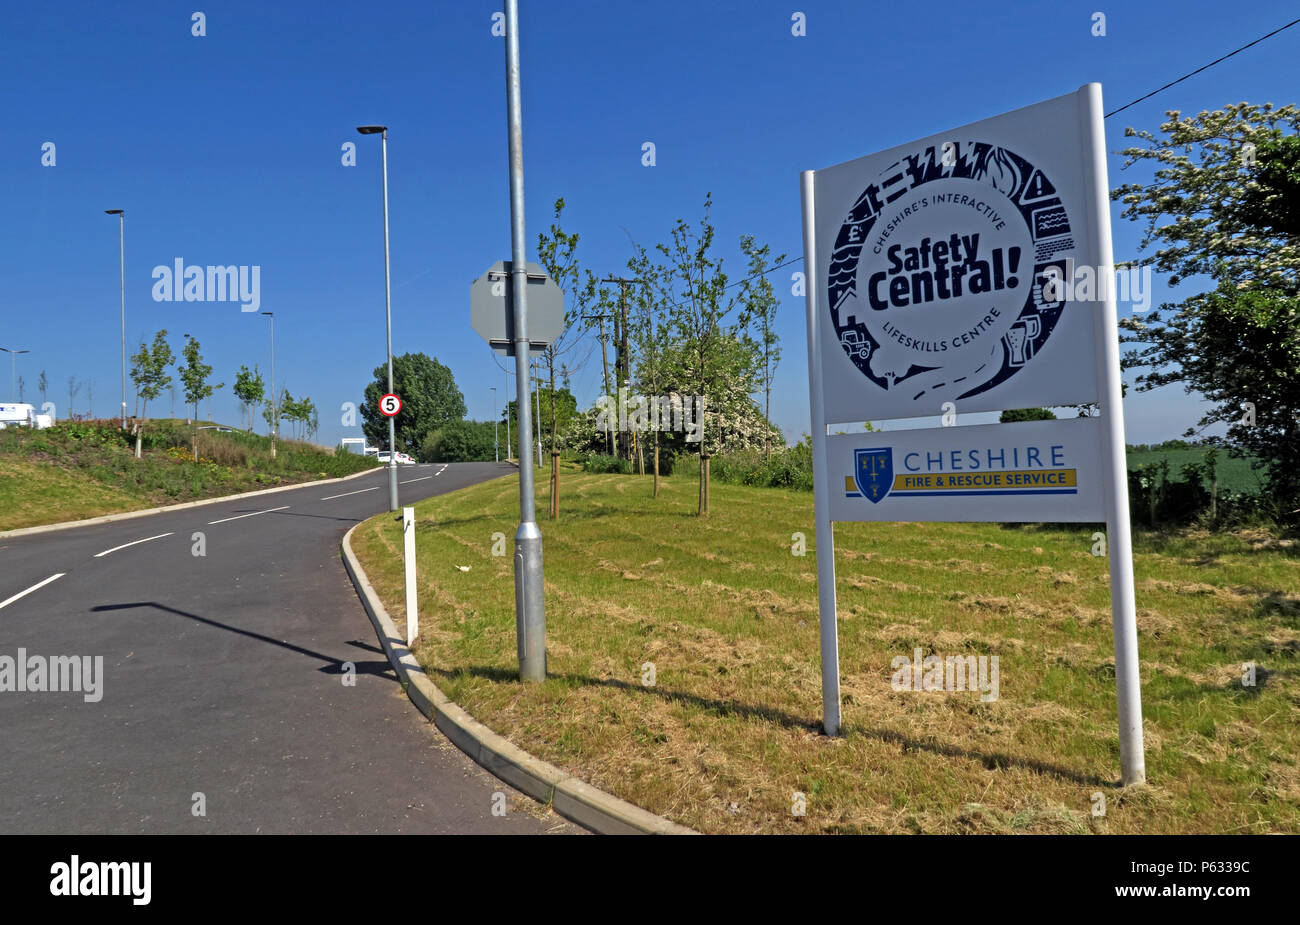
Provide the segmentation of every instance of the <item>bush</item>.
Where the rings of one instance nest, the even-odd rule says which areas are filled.
[[[496,457],[498,437],[504,443],[505,433],[498,427],[494,435],[494,424],[490,421],[461,420],[452,422],[427,433],[419,451],[420,461],[427,462],[493,461]],[[508,449],[503,444],[500,449]]]
[[[631,474],[633,470],[631,462],[625,459],[602,454],[588,454],[578,459],[585,471],[593,473],[612,473]],[[661,473],[662,471],[662,456],[661,458]]]

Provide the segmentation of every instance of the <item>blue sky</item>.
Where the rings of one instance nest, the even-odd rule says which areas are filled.
[[[492,416],[492,387],[508,381],[468,322],[469,284],[510,249],[503,40],[490,34],[497,1],[344,4],[193,1],[9,5],[0,42],[0,88],[7,105],[0,133],[0,179],[7,205],[0,346],[29,348],[17,363],[31,401],[42,368],[62,415],[68,375],[93,382],[95,413],[114,414],[120,395],[117,221],[103,209],[126,209],[127,350],[161,328],[198,337],[216,380],[231,383],[240,363],[269,365],[267,319],[228,303],[152,301],[152,268],[173,263],[260,265],[262,309],[276,311],[276,380],[321,408],[321,443],[359,432],[340,425],[341,403],[355,401],[384,354],[379,138],[357,136],[358,123],[389,124],[394,350],[431,353],[452,369],[474,418]],[[647,245],[665,239],[675,218],[697,221],[706,192],[712,192],[720,251],[740,278],[739,234],[750,233],[793,257],[801,251],[798,171],[836,163],[1101,81],[1109,111],[1296,17],[1294,2],[1037,2],[889,4],[811,0],[647,3],[521,0],[526,208],[530,254],[558,196],[567,199],[566,227],[582,234],[581,259],[602,276],[623,270],[632,238]],[[1107,121],[1108,149],[1122,147],[1124,126],[1157,129],[1166,108],[1194,112],[1233,102],[1295,102],[1298,26]],[[774,420],[791,439],[809,428],[803,299],[790,294],[793,266],[777,275],[783,355],[774,397]],[[1199,416],[1197,401],[1173,387],[1125,400],[1129,441],[1150,442],[1177,436]],[[601,382],[598,354],[572,380],[581,404],[594,402]],[[1139,230],[1113,211],[1116,259],[1134,257]],[[236,423],[239,413],[228,386],[213,401],[214,417]],[[358,166],[341,165],[341,144],[356,141]],[[205,13],[207,36],[191,36],[191,12]],[[791,14],[806,13],[807,36],[791,36]],[[656,144],[657,166],[642,167],[641,144]],[[44,142],[56,143],[57,166],[40,165]],[[1091,35],[1092,13],[1107,15],[1105,38]],[[1112,153],[1111,184],[1131,178]],[[88,408],[84,387],[73,410]],[[1169,296],[1158,279],[1155,302]]]

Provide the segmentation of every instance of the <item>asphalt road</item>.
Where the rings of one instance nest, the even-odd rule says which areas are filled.
[[[78,692],[0,692],[0,833],[534,833],[575,831],[572,826],[513,791],[466,758],[412,707],[390,669],[339,556],[339,542],[347,528],[387,508],[387,477],[380,472],[349,480],[112,523],[0,540],[0,656],[103,656],[102,700],[90,703]],[[400,500],[404,504],[518,470],[504,463],[401,466]],[[343,684],[348,661],[355,665],[355,686]],[[206,555],[193,554],[201,532]],[[12,599],[60,572],[62,576]]]

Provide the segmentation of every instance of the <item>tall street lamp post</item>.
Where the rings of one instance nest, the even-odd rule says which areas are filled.
[[[279,415],[278,410],[278,396],[275,390],[275,363],[274,340],[274,312],[264,311],[260,313],[270,318],[271,377],[271,395],[273,403],[271,429],[271,458],[276,459],[276,439],[278,432]]]
[[[381,134],[384,235],[385,290],[387,345],[388,393],[394,393],[392,351],[390,263],[389,246],[387,152],[387,127],[378,125],[357,126],[357,131],[363,135]],[[398,498],[395,440],[395,416],[388,416],[389,438],[389,500],[390,511],[396,511],[399,505]]]
[[[105,214],[115,215],[119,217],[120,290],[121,302],[121,426],[124,430],[126,426],[126,365],[125,342],[125,307],[124,284],[124,210],[118,209],[105,210]]]
[[[18,400],[16,385],[16,355],[21,354],[29,353],[29,349],[15,349],[0,347],[0,351],[8,352],[11,356],[11,394],[14,401]]]

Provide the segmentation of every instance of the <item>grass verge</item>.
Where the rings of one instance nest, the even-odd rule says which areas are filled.
[[[276,459],[271,459],[269,438],[240,432],[199,431],[197,435],[198,461],[194,460],[190,444],[195,432],[181,422],[149,421],[142,459],[134,457],[134,440],[113,422],[67,422],[39,432],[16,427],[0,430],[0,531],[125,512],[346,475],[378,465],[373,459],[327,450],[302,441],[278,441]]]
[[[701,831],[861,833],[1297,832],[1300,828],[1300,692],[1295,679],[1300,637],[1300,548],[1264,534],[1138,535],[1135,556],[1149,786],[1119,789],[1112,640],[1105,560],[1091,555],[1093,528],[948,524],[845,524],[836,527],[844,737],[821,736],[812,498],[803,492],[714,484],[711,516],[697,519],[694,480],[665,478],[659,500],[650,499],[649,478],[566,473],[559,520],[544,520],[549,679],[526,687],[517,681],[511,548],[517,513],[517,480],[508,477],[417,504],[421,623],[414,652],[443,690],[476,718],[539,757],[611,793]],[[890,659],[918,648],[926,654],[999,656],[1000,698],[984,703],[977,692],[895,692]],[[360,526],[352,545],[389,610],[401,613],[400,526],[385,514]],[[1242,662],[1257,663],[1255,687],[1242,686]],[[807,535],[808,555],[791,554],[795,532]],[[1105,815],[1092,814],[1098,792],[1106,800]],[[797,792],[806,798],[806,815],[795,815]]]

